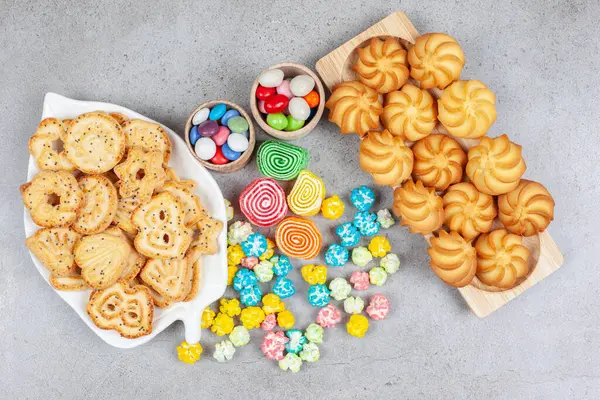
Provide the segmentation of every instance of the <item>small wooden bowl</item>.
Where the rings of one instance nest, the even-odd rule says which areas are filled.
[[[262,129],[268,134],[276,138],[283,140],[295,140],[303,137],[309,134],[317,125],[323,113],[325,102],[325,91],[320,79],[315,73],[306,66],[295,63],[287,62],[274,65],[270,67],[263,72],[273,69],[281,69],[284,73],[284,77],[292,77],[303,74],[309,75],[314,79],[316,89],[320,97],[319,104],[316,113],[307,125],[295,131],[281,131],[274,129],[267,124],[265,117],[258,109],[258,101],[255,95],[258,84],[258,78],[255,80],[250,93],[250,104],[252,113],[254,118]]]
[[[238,105],[228,101],[222,100],[214,100],[202,103],[191,113],[187,120],[185,128],[184,136],[188,149],[196,160],[201,164],[208,169],[219,172],[227,173],[236,171],[244,167],[249,161],[255,146],[255,131],[252,120],[245,110]],[[236,160],[225,164],[219,165],[200,159],[195,152],[193,147],[190,142],[189,137],[189,133],[193,125],[192,120],[195,114],[202,108],[211,108],[221,103],[226,105],[230,109],[235,109],[248,121],[249,129],[249,148]]]

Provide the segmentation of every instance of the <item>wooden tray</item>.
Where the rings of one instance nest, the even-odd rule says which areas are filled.
[[[564,257],[547,231],[533,237],[523,239],[523,244],[531,250],[529,275],[517,286],[508,290],[486,287],[476,278],[468,286],[458,289],[461,294],[474,314],[481,318],[486,316],[498,309],[557,270],[564,262]],[[385,18],[323,57],[316,64],[316,68],[324,83],[331,91],[334,86],[344,81],[356,80],[356,76],[352,68],[357,59],[356,48],[360,47],[373,37],[381,37],[392,36],[397,38],[407,49],[411,47],[419,34],[407,16],[401,12],[397,12]],[[478,143],[479,139],[465,139],[455,138],[466,150]],[[442,125],[438,124],[433,133],[449,134]],[[441,96],[442,90],[431,88],[430,92],[435,99]],[[416,81],[410,80],[412,84],[419,85]]]

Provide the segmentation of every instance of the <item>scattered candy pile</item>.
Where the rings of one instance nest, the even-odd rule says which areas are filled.
[[[249,123],[237,110],[230,108],[229,110],[226,104],[221,103],[209,108],[203,108],[196,112],[192,119],[192,127],[189,132],[189,140],[195,152],[200,159],[219,165],[226,164],[236,160],[249,148]]]
[[[292,77],[284,77],[284,72],[279,69],[272,69],[262,73],[258,78],[259,85],[256,90],[255,95],[258,101],[258,110],[265,115],[267,124],[274,129],[281,131],[294,131],[303,127],[315,113],[321,98],[315,89],[315,81],[311,76],[303,74]]]

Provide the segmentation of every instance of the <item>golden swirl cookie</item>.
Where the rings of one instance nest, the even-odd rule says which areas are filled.
[[[57,150],[62,144],[62,139],[65,135],[65,129],[62,122],[54,118],[46,118],[40,122],[34,135],[30,138],[28,143],[29,151],[35,160],[38,167],[43,170],[66,170],[70,171],[76,168],[69,160],[66,155],[64,150]]]
[[[415,141],[423,138],[429,135],[435,127],[437,120],[437,106],[433,98],[428,91],[420,89],[410,84],[405,84],[401,90],[390,93],[386,96],[385,106],[382,116],[383,126],[393,134],[402,137],[411,141]]]
[[[84,175],[78,179],[78,183],[83,192],[83,205],[78,214],[77,218],[72,226],[74,230],[82,234],[92,234],[104,231],[112,222],[116,213],[118,204],[118,198],[117,191],[114,186],[108,178],[102,175]]]
[[[489,232],[492,228],[493,221],[497,214],[497,209],[493,197],[489,195],[479,192],[473,184],[468,182],[462,182],[450,186],[443,197],[445,217],[445,223],[451,231],[456,231],[467,240],[472,240],[482,233]]]
[[[379,127],[379,118],[383,111],[382,103],[380,103],[378,93],[360,82],[354,81],[348,81],[340,84],[335,87],[329,99],[325,105],[330,110],[329,120],[339,126],[342,134],[356,133],[361,137],[365,135],[368,131]]]
[[[419,233],[425,235],[437,230],[441,227],[444,221],[443,199],[435,193],[435,189],[431,188],[425,188],[420,180],[416,182],[408,179],[402,186],[395,189],[393,209],[394,213],[401,218],[401,225],[409,226],[411,233]]]
[[[477,254],[477,276],[480,281],[487,285],[508,289],[516,286],[520,279],[526,276],[529,270],[527,261],[531,252],[526,247],[522,245],[522,237],[514,234],[508,233],[506,229],[498,229],[489,233],[483,234],[477,240],[475,246]]]
[[[359,155],[359,160],[361,168],[366,172],[372,175],[374,182],[378,185],[388,185],[394,187],[399,185],[410,177],[413,167],[413,154],[410,148],[406,147],[402,138],[398,136],[393,136],[387,129],[382,132],[372,131],[368,133],[364,140],[361,141]]]
[[[77,267],[73,253],[75,245],[81,236],[76,232],[69,228],[42,228],[35,232],[35,234],[26,239],[25,243],[28,248],[54,276],[67,276],[73,273]]]
[[[368,46],[356,49],[359,57],[353,68],[357,73],[360,82],[382,94],[388,93],[397,90],[405,84],[409,76],[409,70],[406,56],[407,52],[396,39],[388,37],[385,41],[378,38],[371,39]]]
[[[433,237],[430,241],[430,248],[427,250],[431,258],[430,263],[431,268],[442,281],[449,285],[456,287],[463,287],[469,284],[473,279],[477,270],[477,254],[470,241],[467,241],[456,232],[452,232],[440,231],[439,237]]]
[[[162,153],[164,166],[167,166],[171,153],[171,143],[167,133],[159,124],[138,119],[128,120],[123,123],[123,131],[127,138],[127,147],[140,147],[147,152],[158,151]]]
[[[141,147],[130,148],[125,161],[115,167],[114,171],[119,179],[119,192],[122,197],[138,197],[143,200],[150,198],[156,188],[161,187],[167,178],[166,174],[162,166],[163,158],[163,154],[159,151],[151,151],[147,152]]]
[[[434,188],[439,191],[446,190],[450,185],[462,181],[463,169],[467,162],[467,156],[459,143],[450,137],[442,134],[434,134],[418,141],[412,148],[414,159],[413,175],[414,179],[422,181],[425,186]]]
[[[438,100],[438,119],[444,126],[452,136],[462,138],[479,138],[485,135],[492,124],[496,121],[495,94],[490,90],[481,82],[477,80],[471,80],[467,81],[458,81],[449,86]]]
[[[33,178],[31,182],[21,185],[20,189],[25,207],[29,209],[32,220],[39,226],[48,227],[58,227],[69,226],[77,219],[77,214],[83,203],[83,193],[75,178],[71,173],[64,171],[41,171]]]
[[[527,180],[521,180],[519,185],[513,190],[498,197],[499,219],[509,231],[518,235],[531,236],[544,231],[554,218],[554,201],[551,195],[545,187],[539,183]]]
[[[90,174],[100,174],[112,169],[124,156],[126,148],[126,138],[118,122],[109,115],[99,112],[80,114],[76,119],[71,122],[64,141],[64,148],[66,156],[80,171]]]
[[[516,188],[519,184],[520,180],[526,169],[526,165],[521,153],[522,147],[510,141],[507,135],[504,134],[496,138],[483,137],[478,145],[471,148],[468,152],[468,160],[465,172],[469,178],[477,188],[481,192],[491,195],[498,195],[506,193]]]
[[[465,56],[460,46],[456,40],[447,34],[439,33],[430,33],[419,36],[416,40],[413,47],[408,51],[408,61],[410,65],[411,72],[411,76],[420,82],[420,86],[425,89],[434,88],[444,89],[451,83],[459,79],[463,67],[465,63]]]

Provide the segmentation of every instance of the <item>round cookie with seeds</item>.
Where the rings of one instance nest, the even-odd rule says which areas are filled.
[[[138,119],[133,119],[123,123],[123,130],[127,139],[127,145],[129,148],[137,146],[141,147],[146,151],[160,151],[163,155],[163,165],[167,166],[171,153],[171,143],[165,130],[158,124]]]

